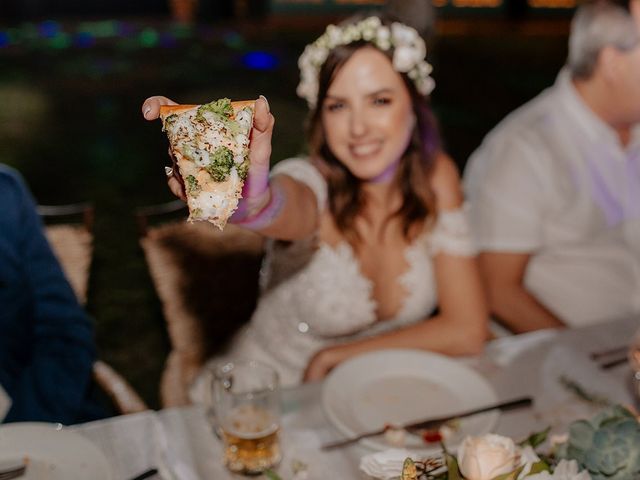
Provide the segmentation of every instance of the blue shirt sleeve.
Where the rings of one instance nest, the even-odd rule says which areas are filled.
[[[89,388],[95,352],[92,323],[79,304],[48,243],[34,202],[22,179],[14,171],[1,167],[0,173],[0,285],[0,313],[0,382],[12,399],[12,406],[4,421],[47,421],[68,424],[77,422],[82,416]]]

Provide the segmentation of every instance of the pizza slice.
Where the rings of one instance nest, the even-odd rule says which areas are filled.
[[[233,102],[225,98],[201,105],[182,105],[162,106],[160,112],[163,128],[168,137],[171,151],[176,160],[180,175],[183,181],[189,210],[189,221],[206,220],[223,229],[229,218],[237,208],[243,185],[247,175],[249,166],[249,138],[253,120],[254,101],[245,101]]]

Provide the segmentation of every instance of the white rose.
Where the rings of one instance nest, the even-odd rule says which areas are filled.
[[[574,460],[566,461],[568,460],[561,460],[552,474],[546,471],[542,472],[526,477],[526,480],[591,480],[591,476],[587,470],[583,470],[579,472],[579,468],[577,462]]]
[[[530,445],[528,445],[521,449],[520,450],[520,462],[519,466],[524,466],[524,467],[518,476],[518,480],[522,480],[525,476],[529,474],[533,465],[541,460]]]
[[[366,41],[371,41],[376,35],[376,31],[373,29],[368,27],[362,30],[362,39]]]
[[[499,475],[511,472],[517,468],[518,464],[518,455],[514,442],[509,438],[493,434],[489,434],[481,437],[476,437],[470,436],[466,437],[459,449],[457,458],[460,470],[463,476],[468,480],[490,480]]]
[[[339,44],[342,32],[340,28],[334,25],[329,25],[326,30],[325,34],[328,39],[329,48],[333,48]]]
[[[377,30],[376,35],[376,42],[380,44],[390,45],[390,32],[388,27],[384,26],[382,26]],[[389,47],[385,48],[388,49]]]
[[[408,46],[401,45],[396,47],[393,56],[393,65],[394,69],[400,72],[407,72],[413,68],[416,62],[414,52],[412,48]]]
[[[403,24],[395,22],[391,26],[391,34],[393,38],[393,44],[409,44],[413,43],[418,35],[416,30]]]

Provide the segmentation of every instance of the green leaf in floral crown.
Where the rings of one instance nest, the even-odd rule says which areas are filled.
[[[448,472],[448,480],[463,480],[459,470],[457,459],[446,451],[445,450],[444,455]]]
[[[526,465],[522,465],[513,471],[508,473],[503,474],[493,478],[492,480],[516,480],[519,475],[522,471]]]
[[[401,480],[418,480],[418,475],[416,466],[412,459],[408,457],[404,460],[401,478]]]
[[[519,446],[523,447],[529,445],[534,449],[546,441],[548,434],[552,428],[550,426],[544,430],[539,432],[535,432],[530,435],[524,440],[519,443]]]

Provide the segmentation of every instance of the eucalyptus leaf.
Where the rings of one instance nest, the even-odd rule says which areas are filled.
[[[540,445],[545,442],[551,429],[551,427],[546,428],[546,429],[539,432],[535,432],[530,435],[526,439],[519,443],[521,447],[529,445],[534,449]]]
[[[266,477],[270,480],[282,480],[280,476],[276,473],[270,469],[263,472]]]
[[[448,480],[463,480],[459,470],[458,462],[454,456],[445,451],[444,454],[448,471]]]
[[[517,478],[524,468],[525,465],[524,464],[511,472],[509,472],[495,477],[491,480],[516,480]]]
[[[545,471],[549,472],[550,471],[550,467],[548,463],[543,460],[540,460],[540,461],[533,463],[529,472],[527,476],[536,474]]]

